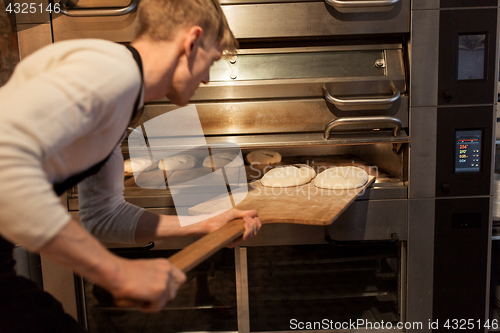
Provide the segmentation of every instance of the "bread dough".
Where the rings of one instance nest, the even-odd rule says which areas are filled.
[[[147,171],[151,170],[156,169],[156,165],[151,163],[151,159],[147,158],[134,158],[132,159],[128,159],[124,161],[124,172],[125,174],[129,174],[138,173],[147,170]]]
[[[213,162],[214,164],[214,168],[217,169],[224,167],[238,167],[243,165],[243,161],[239,154],[230,153],[226,152],[222,152],[220,153],[216,153],[212,155]],[[210,168],[212,167],[212,162],[210,156],[207,156],[203,162],[203,166]]]
[[[174,171],[191,169],[196,165],[198,161],[196,157],[189,155],[182,154],[180,155],[176,155],[160,160],[158,164],[158,168],[167,171]]]
[[[316,175],[316,173],[313,168],[303,164],[297,164],[297,165],[278,167],[273,169],[269,171],[262,177],[261,182],[263,186],[272,187],[286,187],[297,186],[305,184],[311,181]]]
[[[336,167],[330,168],[320,173],[314,180],[314,184],[316,187],[328,189],[352,189],[364,186],[368,180],[368,176],[367,172],[363,169],[358,167],[347,166],[345,167]]]
[[[275,164],[281,162],[281,156],[278,152],[269,150],[258,150],[250,153],[246,156],[246,159],[249,164],[259,164],[264,165]]]

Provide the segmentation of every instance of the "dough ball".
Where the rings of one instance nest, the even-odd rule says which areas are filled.
[[[163,170],[168,171],[173,171],[190,169],[194,167],[197,163],[197,158],[190,155],[186,155],[176,155],[168,157],[163,159],[158,163],[158,167]]]
[[[246,159],[249,164],[255,164],[253,163],[264,165],[275,164],[281,162],[281,156],[278,152],[269,150],[259,150],[249,153],[246,157]]]
[[[310,166],[306,164],[293,164],[293,166],[300,168],[305,168],[307,169],[303,171],[309,173],[311,175],[311,179],[313,179],[315,178],[317,174],[315,170]]]
[[[348,167],[336,167],[330,168],[320,173],[314,180],[314,184],[316,187],[328,189],[352,189],[364,186],[368,180],[368,175],[366,171],[362,168],[356,167],[346,166]]]
[[[214,168],[217,169],[224,167],[238,167],[244,164],[239,154],[224,152],[220,153],[216,153],[212,155],[213,162],[214,164]],[[203,162],[203,166],[206,167],[211,168],[212,164],[210,156],[207,156]]]
[[[128,159],[124,161],[124,173],[127,174],[138,173],[146,170],[147,171],[151,170],[156,169],[156,165],[151,163],[151,159],[147,158],[131,158],[133,159]]]
[[[315,177],[316,173],[313,168],[306,165],[299,165],[297,166],[290,166],[278,167],[273,169],[269,171],[262,177],[261,182],[263,186],[272,187],[286,187],[297,186],[305,184],[311,181]]]

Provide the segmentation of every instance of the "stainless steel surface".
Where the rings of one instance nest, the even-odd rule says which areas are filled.
[[[351,8],[356,7],[354,8],[364,7],[362,8],[371,7],[382,7],[393,6],[401,0],[357,0],[353,1],[337,0],[325,0],[326,3],[334,7],[345,8]]]
[[[276,43],[270,44],[273,46],[267,47],[251,48],[239,49],[237,55],[228,57],[225,59],[237,63],[240,55],[278,54],[301,53],[307,56],[303,53],[311,53],[334,52],[349,51],[347,52],[355,51],[354,55],[358,51],[367,51],[367,52],[384,50],[388,51],[401,50],[403,46],[400,42],[388,40],[383,43],[380,41],[377,43],[368,43],[349,45],[351,44],[345,45],[339,44],[311,46],[303,46],[299,43],[297,46],[275,47]]]
[[[400,99],[401,94],[398,88],[394,86],[389,87],[393,94],[389,97],[379,98],[366,97],[347,99],[332,96],[332,95],[325,85],[323,88],[323,95],[326,101],[335,105],[339,109],[343,111],[360,110],[368,110],[387,109],[393,105],[396,101]]]
[[[412,24],[411,39],[409,47],[410,49],[410,60],[411,64],[410,71],[410,89],[411,93],[410,107],[427,106],[433,106],[437,105],[438,91],[438,56],[439,34],[435,33],[439,30],[439,10],[416,10],[412,12]]]
[[[288,3],[284,6],[280,3],[223,5],[222,7],[235,36],[240,39],[253,38],[318,36],[394,33],[404,33],[409,32],[410,14],[409,16],[410,0],[402,0],[388,11],[378,12],[343,13],[336,10],[322,1],[308,1]],[[135,12],[122,16],[90,17],[70,17],[63,14],[53,15],[53,31],[54,41],[78,38],[102,38],[117,42],[130,42],[134,36],[136,27]],[[90,9],[77,9],[85,12]],[[103,13],[103,9],[99,9],[99,13]]]
[[[260,38],[309,36],[344,35],[391,33],[400,33],[409,32],[409,16],[410,0],[403,0],[394,6],[390,11],[382,12],[342,13],[322,1],[318,2],[290,3],[285,6],[276,3],[256,5],[236,5],[222,6],[228,19],[229,24],[237,38]],[[364,22],[359,25],[357,21]]]
[[[44,24],[17,24],[18,33],[19,53],[21,60],[44,46],[50,45],[52,43],[51,32],[51,26],[49,22]]]
[[[218,100],[224,99],[237,101],[242,99],[265,98],[269,99],[292,98],[301,98],[322,97],[322,87],[326,83],[330,91],[335,94],[340,96],[359,95],[382,95],[389,92],[389,86],[393,83],[401,92],[406,91],[405,80],[404,74],[399,75],[374,77],[348,77],[304,79],[265,80],[220,82],[213,82],[206,85],[200,86],[192,98],[191,102]],[[165,98],[159,101],[167,102]]]
[[[400,119],[403,127],[408,127],[408,113],[407,100],[405,96],[395,109],[391,109],[386,112],[370,112],[364,113],[350,112],[346,114],[335,111],[338,115],[334,115],[323,99],[292,99],[237,102],[195,103],[204,133],[209,139],[213,136],[250,135],[258,134],[269,135],[276,133],[287,133],[278,135],[290,137],[294,134],[306,134],[323,133],[328,123],[338,117],[369,116],[386,116]],[[152,104],[145,107],[141,121],[146,122],[167,112],[178,109],[178,106]],[[178,128],[174,132],[164,133],[164,137],[182,136],[183,129],[190,124],[178,124]]]
[[[348,96],[381,95],[388,93],[392,84],[403,93],[406,93],[406,84],[404,64],[403,48],[401,44],[372,45],[345,46],[250,49],[242,50],[237,57],[224,58],[215,63],[210,72],[211,82],[207,85],[201,85],[190,101],[231,100],[265,98],[277,99],[282,98],[323,97],[322,89],[325,83],[329,91],[338,96]],[[379,69],[375,67],[375,63],[381,59],[385,62],[384,68]],[[232,75],[236,75],[236,79],[231,79]]]
[[[207,144],[213,148],[223,148],[233,144],[238,146],[242,149],[257,149],[270,148],[274,149],[293,148],[301,148],[308,147],[312,148],[321,147],[367,145],[382,143],[409,143],[410,139],[402,130],[397,137],[391,135],[387,135],[383,130],[363,133],[357,132],[349,132],[334,135],[336,137],[325,140],[322,132],[318,133],[277,134],[261,135],[235,135],[206,137]],[[194,138],[186,137],[182,137],[175,140],[168,140],[176,146],[162,146],[158,145],[151,148],[133,148],[137,151],[168,151],[193,150],[199,148],[199,141]],[[128,152],[128,148],[123,148],[124,152]]]
[[[398,119],[390,117],[355,117],[351,118],[345,117],[347,118],[338,118],[330,122],[327,126],[324,133],[324,139],[327,140],[330,138],[332,131],[357,130],[378,130],[389,127],[393,128],[393,136],[397,137],[402,126],[401,121]]]
[[[258,80],[250,81],[213,82],[200,87],[191,99],[191,102],[227,99],[238,101],[242,99],[259,98],[272,98],[276,99],[285,98],[302,98],[319,97],[323,98],[322,93],[323,84],[327,84],[329,91],[338,96],[375,95],[382,95],[388,93],[390,84],[395,85],[401,92],[406,92],[404,72],[400,72],[399,75],[372,77],[336,77],[309,79]]]
[[[325,140],[322,133],[301,134],[301,133],[293,135],[287,134],[266,135],[258,136],[256,135],[219,137],[207,138],[207,143],[214,145],[228,143],[226,142],[237,144],[243,149],[270,148],[295,148],[324,146],[347,145],[369,145],[379,143],[410,143],[408,136],[401,131],[397,137],[384,135],[383,131],[373,131],[366,134],[357,132],[352,132],[344,134],[340,134],[334,138]]]
[[[433,277],[434,239],[435,199],[409,199],[408,206],[409,213],[408,218],[409,222],[408,229],[408,262],[407,277],[408,283],[407,288],[408,292],[407,297],[407,321],[427,323],[433,316]],[[425,325],[422,330],[408,330],[409,333],[426,332],[433,332]]]
[[[408,176],[406,167],[407,163],[406,157],[408,154],[408,145],[406,145],[399,150],[395,151],[399,145],[383,144],[375,144],[371,145],[358,145],[350,147],[345,153],[354,155],[365,161],[368,161],[370,165],[378,166],[379,174],[384,173],[388,174],[391,178],[399,180],[397,186],[402,186],[404,193],[399,196],[387,194],[390,193],[388,189],[384,189],[384,197],[379,196],[376,192],[380,189],[381,190],[384,185],[380,183],[380,175],[378,178],[376,183],[372,188],[378,190],[376,191],[370,192],[370,198],[377,199],[399,199],[408,198],[407,188]],[[396,187],[393,187],[394,192],[396,191]],[[390,181],[388,185],[392,183]]]
[[[410,134],[412,138],[412,142],[410,147],[409,188],[409,199],[424,198],[431,198],[435,197],[436,189],[436,149],[437,117],[437,107],[431,107],[427,108],[411,108]]]
[[[417,1],[412,1],[412,10],[431,9],[439,9],[440,7],[440,0],[419,0]]]
[[[277,49],[275,53],[271,53],[269,49],[262,53],[240,54],[229,59],[223,59],[214,63],[210,70],[210,82],[265,80],[272,80],[316,78],[354,77],[377,76],[385,76],[385,70],[374,66],[375,62],[380,59],[385,59],[384,50],[375,44],[372,50],[335,50],[327,51],[322,48],[318,50],[307,48],[291,50],[287,53]],[[231,79],[230,74],[237,74],[237,79]]]
[[[24,14],[22,9],[25,5],[23,2],[21,5],[21,9],[20,13],[15,14],[16,20],[17,25],[24,24],[31,24],[35,23],[44,24],[48,24],[50,20],[50,13],[47,9],[54,9],[51,3],[50,6],[48,0],[33,0],[28,4],[32,7],[36,8],[36,12],[30,12],[28,9]],[[13,6],[14,6],[14,2],[11,2]]]
[[[60,3],[62,13],[67,16],[74,17],[89,17],[112,16],[119,16],[126,15],[136,10],[139,2],[139,0],[131,0],[130,4],[124,7],[118,8],[105,8],[83,9],[72,9],[69,4],[71,0],[61,0]]]
[[[407,227],[407,219],[408,211],[407,202],[404,198],[400,200],[379,200],[357,201],[352,204],[332,225],[327,228],[327,232],[336,240],[378,240],[391,239],[391,234],[396,233],[399,239],[403,241],[408,238]]]
[[[247,248],[238,246],[235,249],[235,261],[236,277],[237,299],[238,327],[238,333],[249,333],[250,331],[249,297],[248,292],[248,276],[247,253]]]
[[[52,33],[54,42],[78,38],[96,38],[109,40],[114,42],[123,43],[131,42],[135,35],[136,28],[136,12],[127,15],[121,16],[95,17],[70,17],[61,13],[57,14],[52,13]]]

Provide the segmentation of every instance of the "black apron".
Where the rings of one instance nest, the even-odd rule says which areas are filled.
[[[60,303],[49,294],[38,289],[35,283],[23,277],[17,276],[14,268],[15,264],[13,257],[14,245],[0,236],[0,333],[36,333],[40,332],[55,333],[61,333],[86,332],[73,318],[65,313]],[[62,195],[65,191],[71,188],[87,177],[96,174],[109,159],[114,148],[105,159],[86,170],[70,177],[64,181],[53,185],[54,190],[58,196]],[[139,106],[142,88],[143,74],[142,62],[139,54],[133,47],[128,46],[140,70],[141,76],[141,84],[137,98],[135,102],[130,123],[134,122],[140,117]],[[121,137],[117,140],[119,145],[123,137]]]

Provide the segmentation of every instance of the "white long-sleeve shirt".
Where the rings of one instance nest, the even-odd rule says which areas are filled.
[[[125,203],[123,197],[123,159],[119,150],[116,146],[130,120],[132,109],[141,85],[140,72],[131,52],[122,45],[106,41],[88,39],[60,42],[46,47],[34,53],[19,63],[7,84],[0,88],[0,233],[3,237],[32,251],[36,251],[59,232],[71,218],[52,189],[52,185],[85,170],[104,159],[113,150],[112,156],[98,174],[85,181],[81,189],[82,223],[104,240],[118,242],[132,242],[136,224],[143,210]]]

